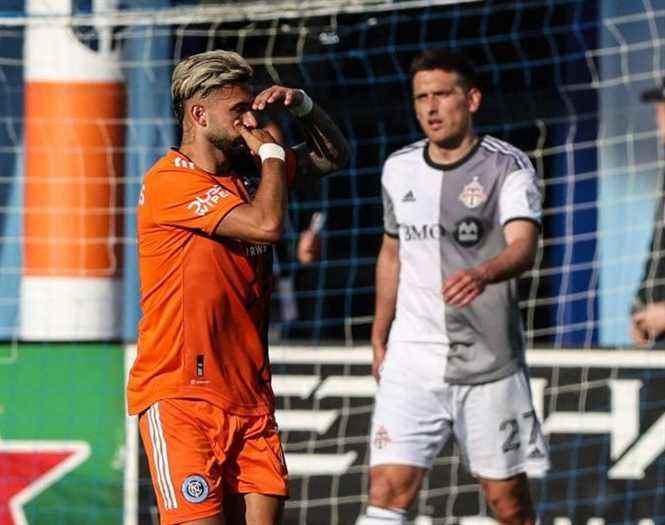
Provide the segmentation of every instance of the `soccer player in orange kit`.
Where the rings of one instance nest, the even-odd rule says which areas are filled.
[[[138,353],[128,383],[129,414],[139,414],[139,426],[148,459],[162,524],[214,525],[244,523],[252,525],[278,524],[288,491],[286,466],[274,416],[274,402],[266,337],[272,276],[271,245],[280,239],[287,203],[288,182],[297,174],[321,175],[342,167],[348,159],[348,144],[334,123],[303,91],[275,85],[253,96],[250,86],[253,70],[239,54],[220,50],[193,55],[175,66],[171,87],[174,110],[183,130],[181,145],[161,158],[144,176],[137,213],[142,316],[139,328]],[[285,108],[299,121],[307,142],[292,149],[279,145],[267,129],[258,128],[257,111]],[[238,161],[251,155],[255,162]]]

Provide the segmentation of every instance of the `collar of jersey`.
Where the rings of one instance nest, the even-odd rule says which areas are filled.
[[[446,171],[452,170],[462,165],[470,159],[477,151],[484,137],[479,135],[478,139],[474,145],[463,157],[452,163],[448,164],[437,163],[431,159],[428,149],[430,141],[426,141],[425,146],[423,149],[423,156],[427,165],[435,169]]]
[[[232,170],[227,173],[229,174],[220,175],[208,171],[202,168],[193,161],[190,157],[183,153],[175,146],[171,146],[170,151],[182,157],[188,161],[193,163],[196,170],[200,171],[218,178],[232,178],[236,176],[236,175]]]

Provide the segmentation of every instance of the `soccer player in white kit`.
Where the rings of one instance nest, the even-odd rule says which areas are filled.
[[[385,163],[382,175],[385,232],[376,266],[376,308],[372,330],[373,372],[379,383],[370,436],[370,481],[368,506],[358,525],[401,524],[437,454],[452,436],[457,441],[468,469],[479,481],[494,517],[504,524],[535,524],[535,517],[526,472],[543,472],[549,467],[547,447],[533,406],[524,358],[524,341],[515,278],[533,265],[541,219],[541,197],[536,174],[528,157],[514,146],[490,136],[477,136],[472,120],[482,101],[473,66],[459,54],[429,49],[413,61],[411,74],[415,115],[427,138],[393,153]]]

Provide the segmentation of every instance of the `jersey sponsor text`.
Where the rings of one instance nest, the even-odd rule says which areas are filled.
[[[414,241],[433,240],[438,239],[444,235],[445,235],[445,229],[439,224],[429,224],[417,225],[401,224],[400,228],[402,232],[402,240],[407,241]]]
[[[219,185],[216,185],[208,190],[203,197],[196,197],[196,199],[188,204],[187,209],[194,209],[197,216],[204,216],[210,209],[222,199],[228,196],[230,194]]]

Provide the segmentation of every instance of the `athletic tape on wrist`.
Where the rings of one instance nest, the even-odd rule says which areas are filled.
[[[271,158],[275,158],[285,162],[285,151],[283,147],[277,144],[273,143],[265,143],[260,146],[258,150],[258,154],[262,162],[265,162],[265,160]]]
[[[308,96],[304,90],[301,89],[299,90],[302,95],[303,99],[301,103],[296,106],[293,106],[288,108],[291,113],[292,114],[297,117],[301,117],[305,116],[310,113],[314,105],[312,99]]]
[[[327,218],[326,212],[314,212],[311,218],[309,228],[313,233],[318,234],[320,233],[324,226]]]

